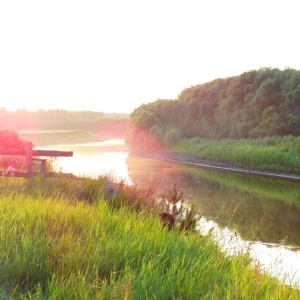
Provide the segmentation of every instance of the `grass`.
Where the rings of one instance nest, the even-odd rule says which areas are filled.
[[[182,140],[174,149],[175,151],[184,153],[195,154],[202,158],[227,161],[234,165],[239,166],[247,167],[255,169],[289,173],[296,174],[300,174],[300,137],[288,136],[283,137],[268,137],[256,139],[246,139],[234,140],[230,139],[222,140],[210,140],[197,138],[186,140]]]
[[[177,230],[169,231],[161,225],[160,220],[148,210],[143,209],[133,197],[141,197],[142,193],[138,192],[125,195],[121,192],[111,200],[104,198],[104,178],[94,180],[90,179],[57,177],[44,179],[36,178],[27,181],[23,178],[1,178],[0,186],[0,299],[145,299],[299,299],[300,292],[280,283],[266,274],[261,274],[258,267],[253,267],[247,255],[242,256],[228,257],[222,253],[209,236],[202,237],[196,233],[183,233]],[[129,193],[126,188],[123,193]]]

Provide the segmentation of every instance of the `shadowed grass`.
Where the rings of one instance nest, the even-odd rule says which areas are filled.
[[[101,190],[102,184],[101,180],[87,180],[59,178],[49,178],[42,181],[36,179],[29,181],[18,179],[11,179],[1,183],[1,187],[10,187],[4,192],[1,188],[0,199],[0,299],[223,299],[298,299],[300,292],[287,286],[279,284],[277,280],[261,274],[251,266],[249,256],[226,257],[212,241],[209,236],[201,237],[196,233],[182,234],[176,230],[169,231],[162,227],[159,220],[144,210],[137,212],[125,203],[117,207],[104,200]],[[88,182],[88,201],[83,201],[76,198],[75,193],[84,191]]]

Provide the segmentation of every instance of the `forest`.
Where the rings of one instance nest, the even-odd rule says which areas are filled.
[[[260,68],[262,69],[248,71],[238,76],[216,79],[210,82],[186,88],[178,95],[178,99],[171,100],[165,99],[159,99],[151,103],[140,105],[130,116],[126,140],[133,152],[141,152],[158,149],[176,144],[180,139],[197,137],[211,139],[231,139],[256,138],[270,136],[300,135],[300,71],[293,69],[282,70],[269,68]]]

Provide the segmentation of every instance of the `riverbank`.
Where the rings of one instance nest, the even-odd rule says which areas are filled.
[[[287,136],[285,137],[270,137],[258,139],[224,140],[210,140],[197,138],[191,139],[181,140],[177,145],[172,148],[170,153],[162,153],[161,159],[172,159],[184,163],[188,163],[204,167],[215,168],[226,171],[245,172],[250,174],[263,175],[284,178],[299,180],[300,176],[300,137]]]
[[[202,237],[196,233],[183,234],[178,230],[168,231],[151,212],[140,208],[136,210],[132,204],[133,195],[140,196],[140,191],[129,195],[126,188],[110,199],[105,198],[104,179],[72,178],[64,177],[26,180],[22,178],[6,178],[0,182],[0,221],[1,229],[0,240],[1,244],[0,257],[0,299],[150,299],[296,299],[300,297],[299,290],[292,289],[266,274],[261,274],[258,265],[253,266],[247,255],[227,256],[221,252],[209,235]]]
[[[234,172],[248,174],[267,176],[278,178],[288,179],[293,180],[300,181],[300,175],[296,174],[291,174],[280,172],[274,172],[266,170],[261,170],[257,169],[257,170],[245,167],[238,167],[231,163],[225,161],[217,160],[205,159],[201,158],[197,155],[189,153],[185,153],[177,152],[173,151],[168,153],[164,152],[154,154],[146,155],[152,158],[161,160],[168,161],[180,164],[189,165],[196,167],[203,168],[212,169],[225,172]]]

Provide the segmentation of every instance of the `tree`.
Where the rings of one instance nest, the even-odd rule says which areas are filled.
[[[277,108],[273,106],[269,106],[263,111],[260,119],[261,119],[260,123],[259,123],[258,127],[257,127],[250,131],[250,135],[254,137],[260,136],[259,137],[275,135],[278,131],[279,127]]]
[[[8,130],[2,130],[4,131],[0,131],[0,148],[11,149],[22,149],[24,148],[24,144],[22,140],[20,140],[20,139],[17,132]]]
[[[172,146],[176,145],[176,144],[182,136],[182,133],[180,129],[176,128],[172,128],[168,130],[167,129],[164,139],[164,141],[167,146]]]
[[[267,68],[246,72],[240,75],[223,79],[218,79],[184,89],[176,100],[165,100],[159,99],[151,103],[145,104],[135,110],[129,117],[129,123],[148,132],[148,137],[139,140],[149,144],[144,148],[150,149],[149,141],[153,142],[149,136],[157,137],[161,140],[162,132],[164,136],[164,142],[167,146],[171,146],[181,138],[205,137],[214,139],[219,138],[239,138],[256,137],[268,135],[284,135],[289,134],[300,135],[300,71],[289,69],[283,70]]]

